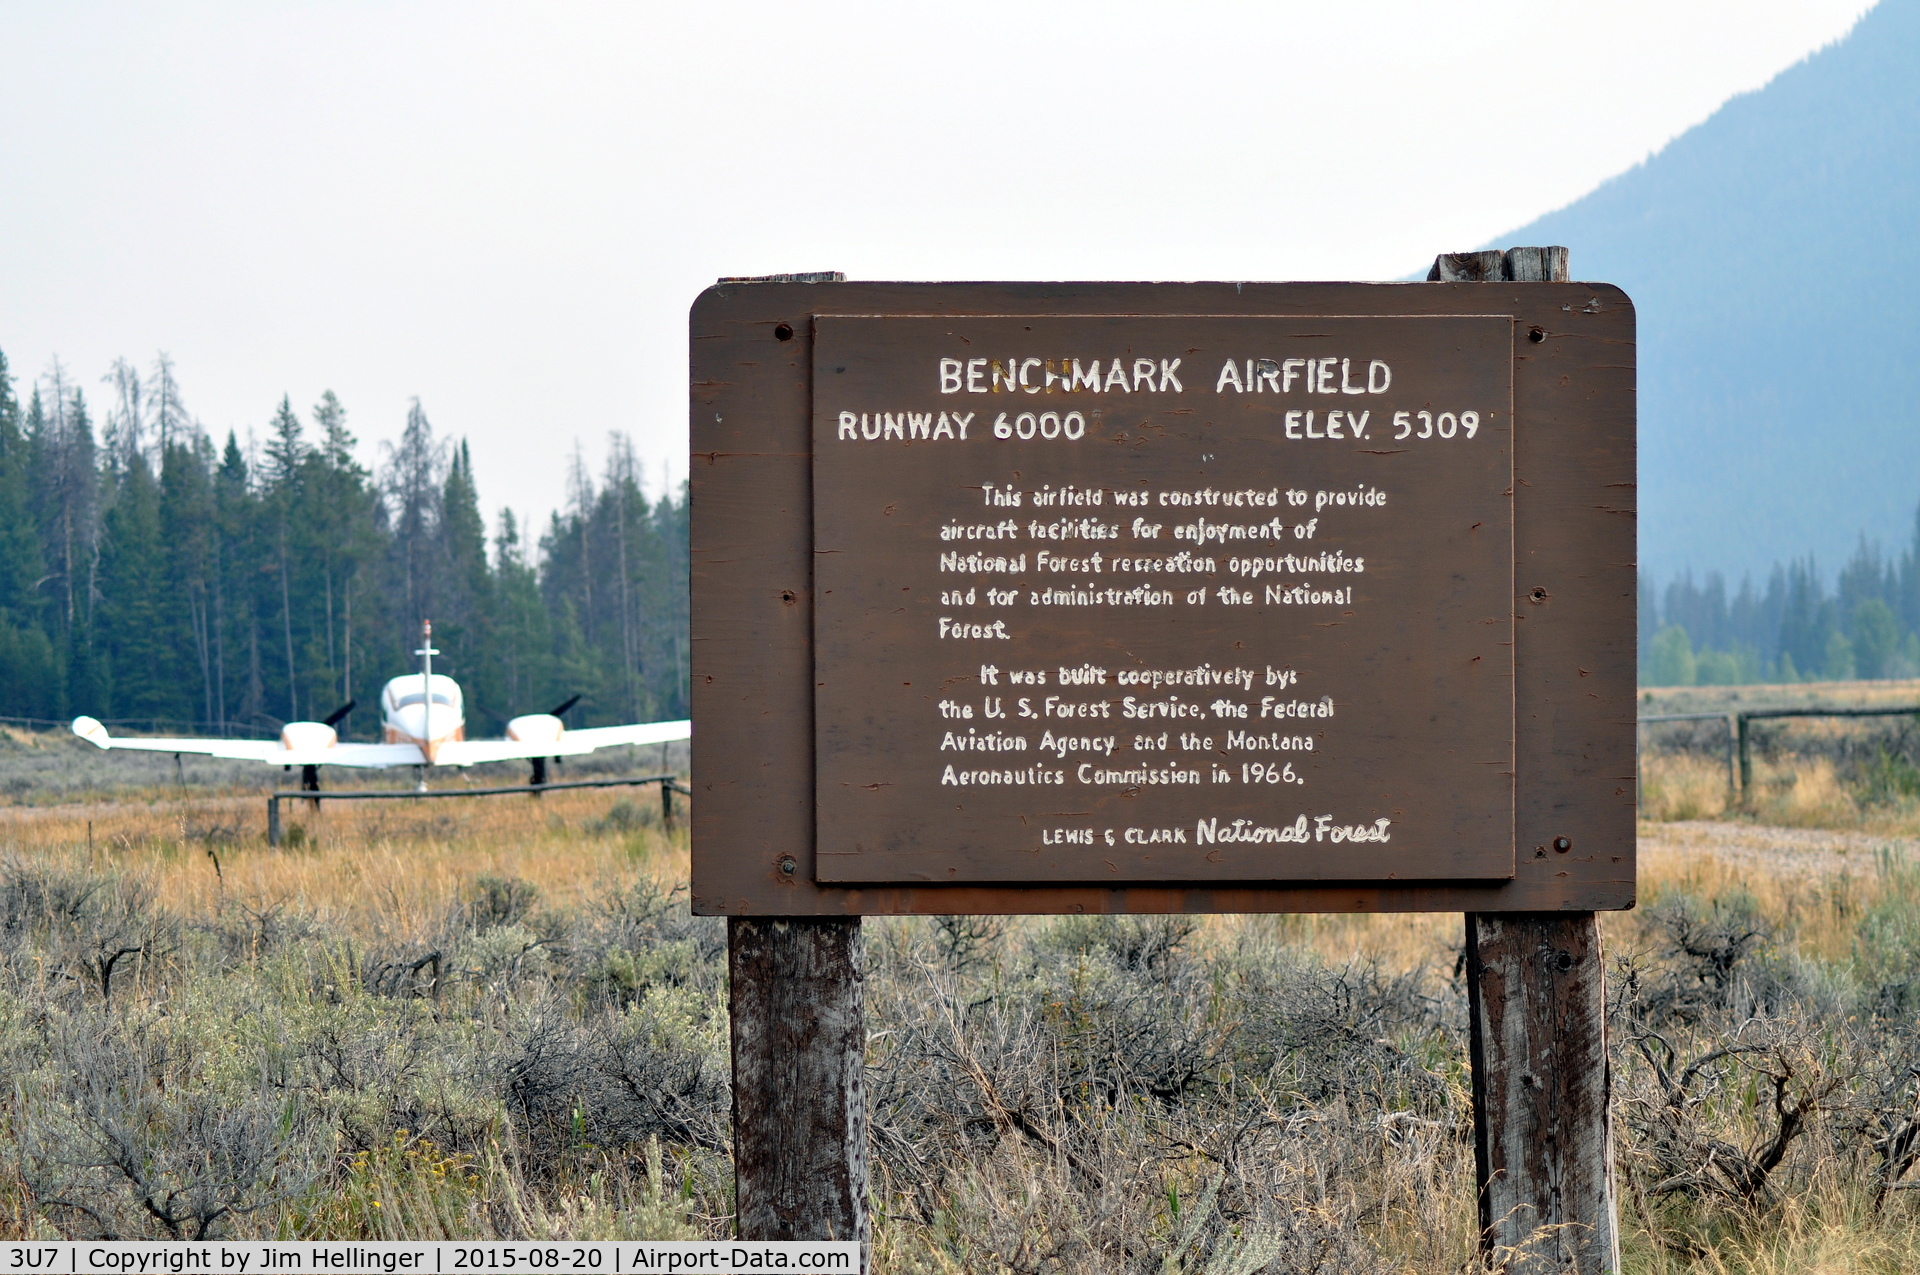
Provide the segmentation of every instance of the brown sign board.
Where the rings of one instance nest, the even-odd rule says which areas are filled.
[[[768,915],[1069,911],[1582,910],[1631,906],[1634,896],[1634,312],[1617,288],[1589,284],[1258,285],[737,283],[709,289],[692,312],[694,903],[699,912]]]

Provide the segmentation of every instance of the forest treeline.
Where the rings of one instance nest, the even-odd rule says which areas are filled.
[[[437,436],[418,403],[376,467],[363,464],[343,406],[330,390],[303,415],[284,397],[257,437],[216,439],[187,412],[173,364],[162,354],[146,372],[118,360],[93,398],[58,365],[21,388],[0,352],[0,718],[60,720],[82,713],[128,724],[257,735],[287,720],[319,718],[353,698],[363,705],[344,725],[351,736],[368,738],[379,728],[374,699],[385,680],[414,666],[420,619],[434,621],[437,664],[467,690],[470,730],[493,735],[511,715],[548,709],[578,693],[574,725],[685,717],[688,711],[688,511],[685,488],[648,500],[630,440],[616,433],[597,481],[575,456],[568,503],[537,536],[504,509],[488,534],[465,441]],[[1717,572],[1640,585],[1641,682],[1654,686],[1920,676],[1920,510],[1911,544],[1895,558],[1863,540],[1830,587],[1811,558],[1775,565],[1763,589],[1747,578],[1733,591]]]
[[[378,732],[377,694],[385,680],[414,667],[421,619],[433,620],[438,670],[462,682],[472,734],[498,734],[507,717],[582,696],[568,722],[580,726],[687,716],[688,527],[685,488],[649,502],[629,438],[614,434],[604,473],[594,481],[576,454],[568,504],[537,537],[503,509],[490,536],[482,518],[467,443],[436,435],[418,402],[375,468],[361,463],[344,407],[330,390],[304,416],[284,397],[258,436],[214,438],[187,412],[173,363],[162,354],[146,372],[117,360],[93,402],[59,364],[23,388],[0,355],[0,717],[63,719],[83,712],[113,721],[253,735],[360,700],[344,727],[361,739]]]
[[[1646,685],[1715,685],[1920,676],[1920,510],[1916,510],[1914,539],[1897,559],[1863,538],[1829,589],[1812,558],[1775,565],[1762,591],[1747,577],[1731,595],[1721,574],[1682,575],[1659,590],[1643,578],[1639,605],[1641,680]]]

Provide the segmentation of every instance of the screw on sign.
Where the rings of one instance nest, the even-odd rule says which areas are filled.
[[[1605,1269],[1614,1261],[1596,911],[1633,905],[1633,519],[1634,427],[1631,304],[1613,287],[1567,283],[1564,249],[1441,257],[1433,285],[848,284],[829,275],[721,283],[693,307],[694,772],[710,797],[694,811],[694,908],[730,920],[740,1234],[758,1238],[864,1238],[866,1224],[858,917],[867,914],[1424,910],[1467,913],[1479,1171],[1486,1241],[1546,1269]],[[1516,1065],[1541,1046],[1574,1063],[1542,1076]]]

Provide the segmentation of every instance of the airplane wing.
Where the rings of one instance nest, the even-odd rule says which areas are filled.
[[[322,749],[284,750],[265,759],[271,762],[289,765],[329,765],[362,768],[385,768],[397,766],[426,764],[426,759],[421,749],[415,744],[371,744],[345,743]]]
[[[74,733],[99,748],[202,755],[235,760],[248,760],[281,765],[334,765],[375,768],[426,763],[420,748],[411,744],[336,744],[328,748],[287,749],[277,740],[237,740],[198,738],[111,737],[104,725],[92,717],[80,717],[73,724]]]
[[[673,721],[571,730],[564,732],[561,742],[586,751],[609,746],[655,744],[690,739],[692,723],[688,720]]]
[[[447,741],[440,744],[436,751],[437,764],[463,766],[495,762],[564,755],[566,750],[558,743],[534,743],[506,740],[478,740],[474,741]]]
[[[449,741],[440,745],[436,752],[437,764],[462,766],[511,760],[580,755],[608,746],[663,743],[690,738],[691,722],[684,720],[564,731],[558,739],[547,741],[484,740],[476,741]]]
[[[189,738],[111,738],[102,723],[90,717],[83,716],[74,720],[73,730],[76,735],[103,750],[113,748],[172,753],[200,754],[230,759],[268,761],[272,755],[285,752],[278,741]]]

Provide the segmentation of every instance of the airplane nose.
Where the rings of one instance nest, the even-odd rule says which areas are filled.
[[[425,739],[428,726],[427,716],[424,705],[415,704],[402,707],[394,711],[390,716],[390,724],[407,737],[416,741]],[[445,720],[448,725],[451,721],[451,715],[447,714]]]

